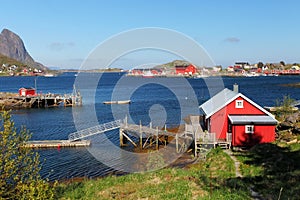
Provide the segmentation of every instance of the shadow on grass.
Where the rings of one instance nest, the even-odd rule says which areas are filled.
[[[291,147],[285,147],[285,148],[277,146],[278,145],[267,143],[269,144],[260,144],[255,146],[246,152],[239,152],[235,154],[241,162],[241,166],[240,166],[243,176],[243,182],[254,187],[253,189],[263,195],[267,199],[299,199],[300,195],[300,150],[291,149]]]

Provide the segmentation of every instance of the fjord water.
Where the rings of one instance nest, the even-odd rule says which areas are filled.
[[[186,85],[181,85],[178,78],[153,78],[151,81],[144,78],[132,77],[123,77],[124,73],[102,73],[94,96],[87,96],[83,98],[83,106],[75,108],[67,107],[63,107],[39,109],[25,109],[12,111],[12,116],[16,126],[19,127],[23,125],[32,132],[32,140],[52,140],[67,139],[69,134],[76,131],[73,115],[74,110],[81,111],[91,107],[95,109],[98,122],[101,124],[115,119],[110,105],[105,105],[101,102],[110,100],[118,82],[122,78],[129,83],[118,87],[121,92],[120,97],[128,97],[128,92],[133,91],[129,97],[133,104],[128,105],[130,116],[133,122],[138,124],[140,119],[145,126],[154,118],[158,118],[156,126],[161,126],[160,121],[166,122],[168,126],[173,126],[182,123],[181,114],[182,106],[189,108],[189,105],[197,103],[197,105],[206,101],[209,97],[225,87],[232,89],[232,85],[236,83],[239,85],[239,91],[261,106],[272,106],[276,104],[276,100],[281,99],[284,95],[288,95],[292,98],[300,100],[300,95],[299,88],[282,86],[282,84],[295,83],[300,82],[300,76],[258,77],[212,77],[205,79],[186,79],[192,87],[198,102],[191,98],[192,94],[186,89]],[[87,148],[61,148],[59,149],[43,149],[38,151],[44,164],[41,173],[43,177],[47,177],[51,180],[58,179],[65,179],[77,177],[88,177],[90,178],[105,175],[114,171],[114,170],[95,159],[89,152]],[[72,93],[74,82],[76,78],[73,73],[65,73],[56,77],[0,77],[0,92],[17,92],[20,87],[34,87],[36,82],[37,88],[39,93],[49,93],[61,94]],[[119,145],[118,131],[111,131],[106,134],[113,144]],[[116,105],[114,112],[122,111],[124,105]],[[99,76],[99,74],[87,74],[87,84],[90,76]],[[90,88],[76,88],[84,92]],[[197,114],[197,111],[191,109],[190,114]],[[169,84],[159,84],[162,79]],[[89,126],[89,118],[84,125]]]

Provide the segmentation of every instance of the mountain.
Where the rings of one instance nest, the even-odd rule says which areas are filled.
[[[35,62],[33,58],[28,53],[22,40],[18,35],[7,29],[3,29],[0,35],[0,54],[16,60],[27,65],[31,67],[38,68],[36,69],[49,70],[45,66],[37,62]]]

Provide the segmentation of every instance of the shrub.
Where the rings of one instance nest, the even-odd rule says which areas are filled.
[[[0,116],[0,189],[0,199],[54,199],[54,187],[50,186],[48,182],[42,179],[39,173],[41,167],[38,153],[29,148],[24,148],[24,143],[30,139],[31,135],[23,126],[19,132],[15,127],[11,117],[10,112],[6,111],[1,111]]]

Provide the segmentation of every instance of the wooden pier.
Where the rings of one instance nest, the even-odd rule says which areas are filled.
[[[44,94],[26,95],[26,96],[18,94],[19,93],[6,93],[4,92],[0,93],[0,106],[4,106],[6,108],[10,109],[31,108],[45,108],[56,107],[61,105],[65,107],[70,106],[81,106],[82,104],[82,97],[79,92],[78,93],[74,87],[74,90],[72,94],[63,94],[65,95],[58,94],[54,94],[50,93]]]
[[[141,121],[139,125],[133,124],[129,124],[127,121],[127,117],[123,120],[117,120],[95,126],[69,134],[68,140],[57,140],[35,141],[28,141],[24,147],[41,148],[80,147],[86,147],[92,143],[88,140],[82,140],[97,134],[102,134],[108,131],[119,129],[120,147],[127,146],[126,142],[129,141],[133,146],[141,149],[145,149],[149,148],[158,150],[161,144],[165,148],[168,144],[178,153],[187,151],[189,147],[194,147],[195,156],[205,153],[210,149],[220,145],[223,148],[230,148],[231,142],[231,135],[228,134],[226,140],[220,141],[216,139],[216,134],[203,131],[199,121],[199,116],[190,116],[190,122],[184,125],[184,130],[173,132],[167,130],[166,125],[164,128],[152,127],[152,123],[148,126],[142,126]]]
[[[127,122],[127,118],[125,118],[124,121],[120,127],[119,131],[120,145],[121,147],[126,146],[126,141],[129,141],[132,145],[141,149],[154,148],[158,150],[160,145],[163,145],[164,147],[171,142],[171,145],[173,145],[177,152],[185,152],[189,146],[187,145],[192,143],[193,136],[184,132],[176,133],[167,131],[166,125],[163,129],[156,127],[152,127],[152,123],[148,126],[141,126],[143,125],[129,124]],[[135,142],[129,137],[132,136],[138,139],[138,142]]]
[[[44,140],[40,141],[28,141],[24,146],[24,147],[31,148],[53,148],[70,147],[85,147],[90,146],[90,140],[71,141],[68,140]]]

